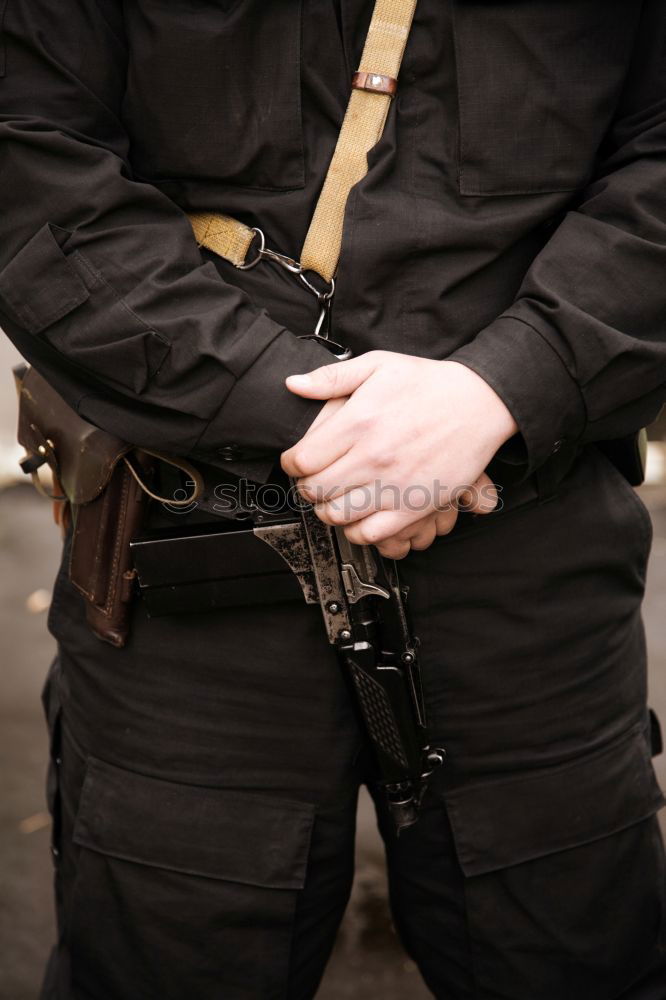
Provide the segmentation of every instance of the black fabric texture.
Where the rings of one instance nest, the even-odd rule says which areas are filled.
[[[651,531],[646,509],[608,459],[590,446],[549,501],[532,498],[496,517],[463,517],[460,528],[401,564],[420,647],[431,742],[447,749],[447,761],[430,787],[418,825],[395,838],[378,795],[379,822],[386,841],[395,924],[435,996],[484,1000],[653,1000],[666,983],[663,849],[655,817],[663,802],[653,774],[640,607]],[[47,981],[56,1000],[125,1000],[129,983],[140,983],[145,997],[246,1000],[314,997],[347,899],[352,871],[356,794],[361,781],[373,786],[372,770],[339,664],[324,637],[319,608],[293,602],[149,619],[140,600],[135,607],[129,644],[121,651],[99,642],[87,629],[81,599],[66,580],[66,552],[49,619],[60,656],[45,696],[51,722],[65,732],[50,796],[58,821],[56,862],[61,938]]]
[[[417,826],[395,841],[380,806],[397,927],[436,996],[452,1000],[655,1000],[666,995],[663,849],[654,816],[661,803],[650,762],[643,630],[640,615],[651,526],[642,503],[593,442],[626,437],[653,418],[665,398],[664,267],[666,260],[666,8],[661,0],[420,0],[386,128],[348,202],[332,316],[333,334],[357,354],[378,348],[461,362],[479,373],[507,403],[521,432],[500,455],[523,500],[486,519],[462,515],[456,530],[401,567],[421,648],[430,735],[448,754]],[[281,451],[301,437],[321,406],[286,392],[284,376],[331,362],[330,353],[306,340],[318,320],[316,299],[286,271],[267,264],[241,272],[196,246],[185,212],[224,211],[264,231],[269,246],[298,257],[339,131],[372,8],[371,0],[62,0],[0,0],[0,323],[25,357],[87,418],[124,439],[265,481]],[[59,939],[44,982],[44,1000],[307,1000],[315,995],[351,887],[356,791],[372,775],[345,681],[324,636],[319,608],[293,603],[149,619],[140,601],[134,605],[130,640],[122,651],[99,643],[87,628],[81,599],[68,583],[66,550],[49,618],[60,652],[45,695],[53,746],[48,795],[53,811]],[[548,473],[553,453],[567,456],[562,483]]]
[[[87,416],[121,437],[221,464],[219,449],[234,443],[241,450],[229,469],[265,480],[275,457],[307,428],[321,404],[292,397],[284,387],[284,374],[332,362],[328,352],[297,337],[313,332],[317,301],[291,274],[266,264],[244,273],[198,250],[183,211],[223,210],[265,231],[269,245],[298,258],[338,132],[372,6],[369,0],[192,2],[69,0],[57,10],[46,0],[8,0],[1,24],[7,64],[0,85],[0,319],[16,345],[75,406],[85,398]],[[536,0],[514,3],[479,0],[423,0],[418,6],[388,124],[348,205],[333,313],[335,336],[358,353],[380,347],[433,358],[453,357],[480,373],[507,402],[523,435],[528,472],[543,464],[561,438],[575,442],[627,436],[652,419],[664,398],[663,273],[666,256],[666,122],[665,11],[661,0]],[[82,253],[109,288],[75,310],[64,261],[45,269],[34,287],[41,318],[31,317],[31,242],[49,223],[72,234],[63,251]],[[153,336],[130,335],[120,311],[125,307]],[[98,351],[97,328],[111,330]]]

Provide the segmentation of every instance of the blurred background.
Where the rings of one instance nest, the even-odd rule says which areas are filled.
[[[22,450],[15,444],[15,395],[10,366],[20,360],[0,330],[0,646],[0,1000],[36,1000],[44,962],[54,937],[48,816],[45,811],[44,792],[47,746],[39,696],[54,644],[46,629],[46,617],[59,554],[59,535],[51,519],[50,505],[22,481],[17,462]],[[368,996],[380,996],[385,1000],[425,1000],[430,996],[415,967],[400,947],[391,924],[386,895],[382,849],[367,796],[360,803],[356,877],[353,895],[318,1000],[367,1000]],[[650,658],[650,702],[666,724],[666,425],[663,417],[650,431],[648,482],[639,490],[652,515],[655,532],[645,612]],[[666,785],[666,759],[655,759],[662,786]]]

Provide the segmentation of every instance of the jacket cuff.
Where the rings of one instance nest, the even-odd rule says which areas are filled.
[[[459,362],[474,371],[485,380],[503,401],[516,421],[522,438],[513,438],[501,449],[497,457],[513,463],[521,460],[526,462],[525,475],[532,473],[565,444],[572,444],[580,439],[586,424],[586,410],[579,386],[567,369],[562,358],[538,330],[517,316],[503,315],[481,331],[470,343],[457,350],[448,360]]]
[[[210,422],[193,450],[192,455],[235,474],[265,482],[278,456],[302,437],[323,406],[325,401],[304,399],[290,392],[285,385],[287,375],[305,373],[335,361],[330,352],[311,341],[301,340],[284,329],[262,352],[242,376],[238,378],[217,414]]]

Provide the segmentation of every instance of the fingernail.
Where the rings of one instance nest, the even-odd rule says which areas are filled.
[[[305,374],[288,376],[287,380],[287,384],[296,388],[306,388],[310,386],[312,381],[309,375]]]

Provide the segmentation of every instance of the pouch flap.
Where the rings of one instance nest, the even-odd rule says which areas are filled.
[[[665,802],[657,784],[644,731],[642,729],[603,749],[562,765],[534,770],[515,778],[465,787],[445,794],[446,804],[454,835],[459,862],[466,876],[479,875],[600,839],[626,828],[654,814]]]
[[[59,481],[66,496],[73,504],[85,504],[96,498],[105,488],[118,461],[132,446],[81,418],[34,368],[29,368],[22,377],[17,372],[17,386],[19,397],[18,441],[29,454],[36,454],[45,440],[51,440],[57,461]]]
[[[62,250],[56,234],[66,241],[70,233],[46,223],[13,258],[0,274],[0,298],[6,302],[25,329],[34,334],[38,334],[65,316],[89,298],[90,292],[76,269]]]
[[[314,818],[314,806],[306,803],[236,790],[211,788],[180,784],[132,772],[89,757],[73,838],[76,843],[88,849],[128,861],[190,874],[268,888],[297,889],[304,885],[311,830]]]

